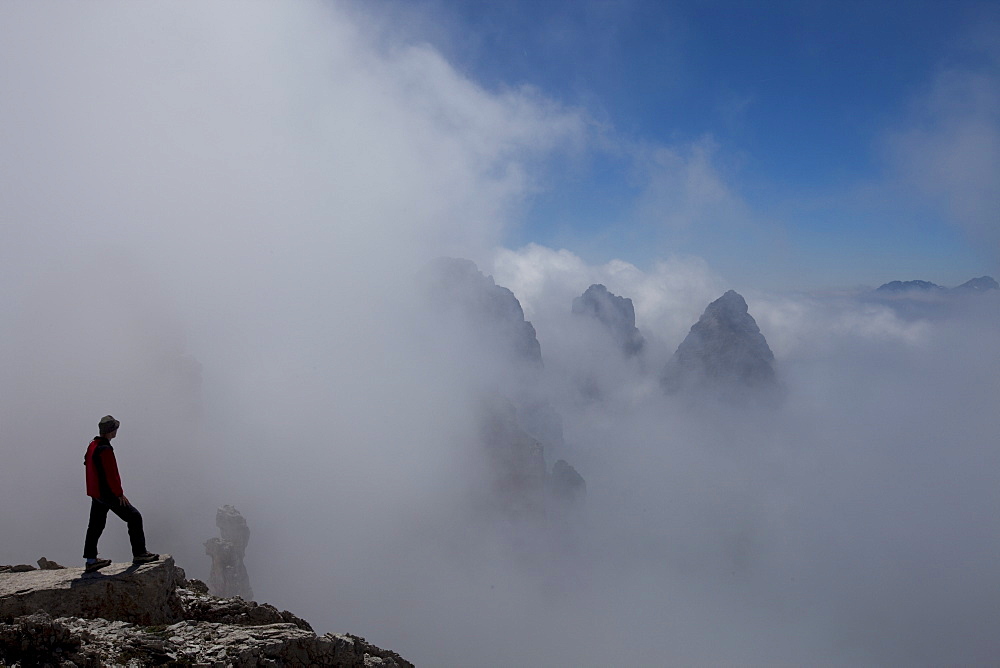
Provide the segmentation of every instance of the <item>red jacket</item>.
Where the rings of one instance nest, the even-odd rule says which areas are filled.
[[[89,445],[83,461],[86,467],[87,495],[96,498],[117,498],[124,495],[113,449],[110,443],[105,437],[97,436]]]

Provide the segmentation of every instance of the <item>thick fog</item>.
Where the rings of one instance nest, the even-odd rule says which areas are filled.
[[[215,509],[233,503],[251,526],[247,565],[256,597],[307,618],[318,631],[351,631],[420,665],[918,664],[985,663],[1000,655],[996,518],[1000,508],[997,394],[1000,299],[989,294],[917,311],[858,293],[775,293],[732,284],[701,258],[672,257],[645,271],[620,260],[593,266],[567,250],[499,246],[553,161],[572,161],[588,140],[588,118],[529,89],[483,90],[428,46],[401,38],[397,27],[350,4],[262,3],[66,5],[13,2],[0,8],[0,281],[0,424],[2,428],[0,563],[24,563],[43,557],[78,566],[88,513],[82,456],[101,416],[110,413],[123,422],[115,446],[126,494],[144,514],[150,550],[172,554],[193,578],[208,575],[202,542],[216,535]],[[525,382],[520,371],[458,321],[432,310],[416,277],[437,256],[466,257],[517,297],[537,332],[544,364],[530,388],[561,416],[565,442],[545,450],[546,464],[566,458],[587,481],[586,502],[572,516],[519,522],[482,511],[485,462],[476,439],[480,395]],[[773,351],[785,399],[777,406],[742,406],[663,394],[658,374],[707,304],[730,288],[740,291]],[[603,329],[571,313],[572,300],[596,282],[633,301],[645,351],[626,360]],[[100,545],[103,557],[127,559],[125,527],[112,517]]]

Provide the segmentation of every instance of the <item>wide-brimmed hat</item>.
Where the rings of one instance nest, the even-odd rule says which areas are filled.
[[[120,422],[110,415],[108,415],[101,418],[99,422],[99,430],[100,434],[107,434],[115,431],[120,427]]]

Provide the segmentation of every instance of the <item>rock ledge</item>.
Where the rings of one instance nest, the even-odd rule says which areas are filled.
[[[319,637],[304,620],[270,605],[208,595],[206,586],[198,580],[188,580],[169,555],[145,565],[114,564],[97,573],[85,574],[81,568],[0,572],[0,665],[104,666],[182,665],[212,667],[245,666],[276,666],[413,667],[396,653],[376,647],[357,635],[328,633]]]

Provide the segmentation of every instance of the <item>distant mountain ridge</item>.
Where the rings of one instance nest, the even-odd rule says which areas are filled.
[[[938,294],[961,294],[978,293],[996,289],[1000,289],[1000,284],[990,276],[974,278],[954,288],[947,288],[928,281],[918,280],[901,281],[897,280],[886,283],[877,288],[874,292],[885,294],[927,293]]]

